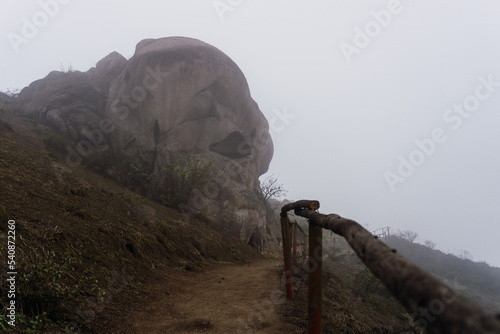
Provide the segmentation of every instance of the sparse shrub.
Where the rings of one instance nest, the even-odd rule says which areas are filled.
[[[424,243],[424,245],[433,250],[435,250],[437,245],[436,243],[430,240],[425,240]]]
[[[211,179],[210,175],[213,174],[213,161],[205,161],[196,157],[194,154],[180,152],[173,154],[168,164],[157,174],[152,171],[151,164],[140,154],[135,155],[123,152],[118,166],[118,176],[122,183],[133,190],[147,196],[151,196],[154,200],[158,201],[164,205],[171,207],[178,208],[180,204],[186,204],[189,200],[191,193],[194,189],[202,189]]]
[[[202,188],[210,182],[213,169],[213,161],[206,162],[198,158],[194,155],[190,153],[182,153],[178,152],[171,157],[171,161],[162,171],[159,182],[157,194],[158,198],[164,205],[172,207],[177,207],[181,204],[186,204],[189,200],[192,191],[198,188]]]
[[[74,308],[78,301],[82,301],[87,296],[99,295],[100,289],[94,276],[88,275],[79,276],[74,274],[82,262],[76,258],[72,252],[59,252],[51,250],[58,241],[57,234],[46,232],[44,238],[35,241],[33,234],[24,231],[25,238],[19,240],[20,251],[16,257],[16,261],[23,269],[17,276],[16,295],[17,299],[16,310],[16,322],[18,326],[27,329],[26,333],[38,333],[57,326],[63,326],[66,319],[74,319],[69,309]],[[6,305],[7,291],[0,287],[0,303]],[[0,330],[5,325],[6,319],[0,316]],[[0,276],[3,282],[8,278],[4,271]],[[0,245],[0,253],[6,252],[5,245]]]
[[[119,177],[124,184],[134,190],[142,194],[146,194],[151,183],[151,177],[152,175],[150,165],[143,159],[143,155],[140,154],[136,155],[126,152],[122,152],[120,162],[118,167],[119,169]]]
[[[70,62],[70,64],[66,66],[62,63],[61,63],[59,67],[60,71],[64,73],[71,73],[75,71],[73,68],[72,64]]]
[[[418,235],[418,233],[414,231],[409,230],[406,230],[402,231],[397,231],[399,232],[395,235],[397,236],[408,241],[412,243],[417,239]]]
[[[454,255],[459,258],[464,260],[468,260],[472,261],[473,260],[473,256],[471,252],[467,250],[463,249],[462,249],[452,255]]]

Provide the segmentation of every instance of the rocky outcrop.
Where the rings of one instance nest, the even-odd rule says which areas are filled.
[[[7,94],[0,92],[0,112],[5,112],[4,109],[5,108],[9,108],[11,105],[13,101],[13,98]]]
[[[34,82],[20,92],[18,99],[19,109],[41,120],[76,142],[83,140],[88,130],[99,128],[99,123],[103,117],[110,84],[122,70],[126,62],[126,58],[114,52],[97,63],[96,67],[85,73],[77,71],[70,71],[66,72],[54,71],[43,79]]]
[[[97,61],[96,67],[92,68],[87,72],[94,87],[103,95],[107,96],[111,82],[118,77],[125,66],[127,62],[126,58],[116,52],[112,52],[107,56],[98,62]]]
[[[95,88],[86,73],[78,72],[70,72],[66,73],[54,71],[50,73],[46,78],[33,82],[29,87],[23,89],[19,95],[20,109],[51,126],[74,141],[78,141],[82,139],[82,133],[87,129],[96,127],[103,112],[105,99]]]
[[[214,223],[230,231],[244,240],[264,250],[272,249],[275,238],[267,224],[266,209],[261,199],[258,177],[267,171],[273,152],[267,121],[250,95],[249,88],[243,73],[233,61],[217,48],[195,39],[177,37],[143,40],[137,45],[135,55],[129,61],[114,51],[87,72],[51,72],[46,78],[36,81],[21,91],[17,100],[19,108],[50,125],[76,143],[86,140],[116,158],[124,154],[140,156],[156,175],[160,174],[175,152],[189,152],[202,161],[210,162],[214,165],[210,183],[192,192],[191,198],[179,209],[194,213],[202,213]],[[85,153],[78,151],[85,159],[90,151],[88,146]]]

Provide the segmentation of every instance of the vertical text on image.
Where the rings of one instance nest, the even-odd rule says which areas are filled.
[[[7,291],[8,304],[6,309],[7,311],[8,324],[14,327],[16,318],[16,277],[17,273],[16,268],[16,223],[13,219],[8,221],[7,240],[7,271],[8,293]]]

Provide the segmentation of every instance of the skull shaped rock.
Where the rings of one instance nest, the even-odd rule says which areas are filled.
[[[202,161],[211,161],[214,167],[210,182],[200,189],[195,189],[183,210],[202,213],[212,221],[248,242],[257,235],[261,235],[266,226],[266,209],[261,199],[258,177],[267,171],[273,152],[267,121],[250,95],[249,88],[243,73],[231,59],[215,47],[194,39],[179,37],[170,37],[154,40],[144,40],[137,45],[135,55],[129,60],[121,73],[111,84],[105,115],[116,123],[117,127],[109,139],[113,152],[117,156],[124,152],[140,154],[150,161],[153,170],[159,173],[168,163],[173,152],[190,152]]]

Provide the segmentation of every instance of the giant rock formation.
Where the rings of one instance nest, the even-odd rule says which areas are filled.
[[[73,143],[67,150],[66,163],[72,168],[97,154],[118,161],[124,154],[140,157],[159,178],[163,169],[179,151],[192,154],[202,161],[211,162],[213,166],[210,183],[192,192],[190,199],[179,209],[191,213],[201,213],[211,221],[257,247],[270,251],[277,247],[276,228],[267,216],[259,186],[259,176],[267,172],[273,153],[273,146],[269,133],[268,122],[251,96],[247,82],[241,70],[229,57],[215,47],[195,39],[180,37],[143,40],[137,44],[135,54],[128,60],[116,52],[111,53],[86,72],[72,71],[64,72],[54,71],[23,89],[17,97],[8,101],[2,97],[9,106],[29,115],[50,126]],[[113,177],[113,168],[108,168],[108,174]],[[155,185],[150,185],[153,192]]]

